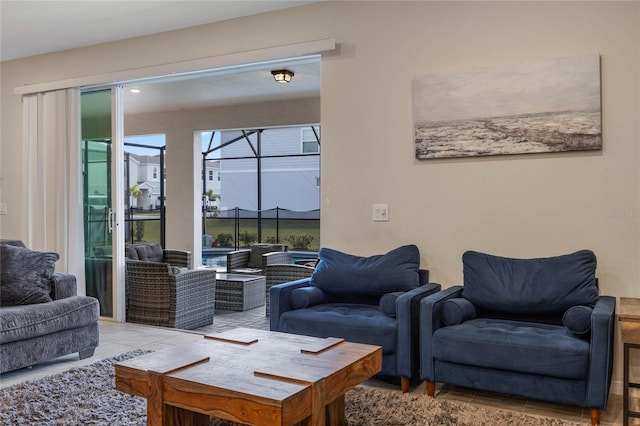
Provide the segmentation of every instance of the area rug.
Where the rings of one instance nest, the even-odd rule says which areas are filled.
[[[146,425],[146,400],[114,390],[114,363],[143,354],[150,351],[137,350],[47,377],[17,384],[0,390],[0,425],[98,425],[111,426]],[[416,426],[445,425],[468,426],[490,425],[549,426],[566,426],[575,424],[555,419],[530,416],[505,410],[482,408],[465,403],[435,399],[416,393],[403,394],[399,391],[367,386],[360,386],[346,394],[346,406],[347,426]],[[212,419],[210,426],[229,426],[235,423]]]

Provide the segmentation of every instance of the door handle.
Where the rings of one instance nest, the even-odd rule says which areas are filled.
[[[113,212],[112,208],[109,208],[108,211],[108,215],[107,219],[108,225],[108,232],[111,233],[112,233],[113,229]]]

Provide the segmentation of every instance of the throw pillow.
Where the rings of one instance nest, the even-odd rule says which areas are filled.
[[[315,287],[301,287],[293,290],[291,294],[291,304],[294,309],[303,309],[312,306],[320,304],[324,301],[324,293],[319,288]]]
[[[463,295],[479,309],[510,314],[561,315],[569,308],[576,305],[594,306],[598,298],[598,287],[595,275],[596,267],[596,256],[591,250],[582,250],[571,254],[545,258],[521,259],[507,258],[470,251],[463,254],[464,291]]]
[[[473,304],[468,300],[464,298],[453,298],[446,301],[442,306],[440,316],[441,322],[448,326],[457,325],[474,318],[478,315]]]
[[[588,306],[573,306],[564,313],[562,320],[564,325],[571,331],[576,334],[581,335],[589,333],[591,326],[591,316],[593,309]]]
[[[282,245],[278,244],[255,244],[251,246],[250,255],[248,265],[249,268],[256,268],[261,269],[263,265],[262,264],[262,256],[267,253],[284,251]]]
[[[399,291],[409,291],[419,286],[419,272],[420,257],[418,248],[414,245],[407,245],[396,248],[385,254],[366,257],[355,256],[327,248],[321,248],[318,255],[320,260],[311,278],[311,283],[328,293],[347,295],[370,295],[381,296],[387,293]]]
[[[55,269],[55,264],[59,258],[58,253],[33,251],[27,248],[5,245],[0,245],[0,262],[2,266],[0,274],[0,306],[12,306],[51,302],[51,285],[50,281]]]
[[[384,295],[380,298],[379,304],[379,308],[382,313],[388,317],[395,318],[397,314],[397,307],[396,302],[398,298],[406,292],[391,292],[393,293],[388,293]]]

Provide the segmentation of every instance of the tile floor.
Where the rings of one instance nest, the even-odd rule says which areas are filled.
[[[79,361],[76,354],[66,356],[28,368],[6,373],[0,375],[0,388],[24,381],[54,374],[76,366],[89,364],[99,359],[117,355],[135,349],[148,349],[157,350],[176,345],[184,344],[201,339],[203,334],[225,331],[239,326],[265,329],[269,329],[268,318],[264,314],[264,307],[245,312],[216,311],[213,325],[190,331],[177,330],[127,323],[121,323],[105,320],[100,321],[100,344],[92,358]],[[505,409],[536,416],[554,417],[583,425],[590,425],[589,410],[507,396],[493,393],[470,390],[447,385],[438,385],[435,397],[466,402],[479,406]],[[622,425],[622,399],[620,395],[610,394],[607,410],[602,412],[601,425]],[[367,384],[377,386],[394,388],[398,387],[372,378]],[[412,388],[412,392],[425,394],[425,384],[419,384]],[[640,425],[640,419],[632,419],[631,425]]]

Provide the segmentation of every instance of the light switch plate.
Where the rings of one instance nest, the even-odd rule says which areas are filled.
[[[388,213],[388,204],[373,204],[373,221],[387,221],[389,220]]]
[[[0,205],[0,215],[6,215],[7,213],[7,203],[5,202],[1,202]]]

